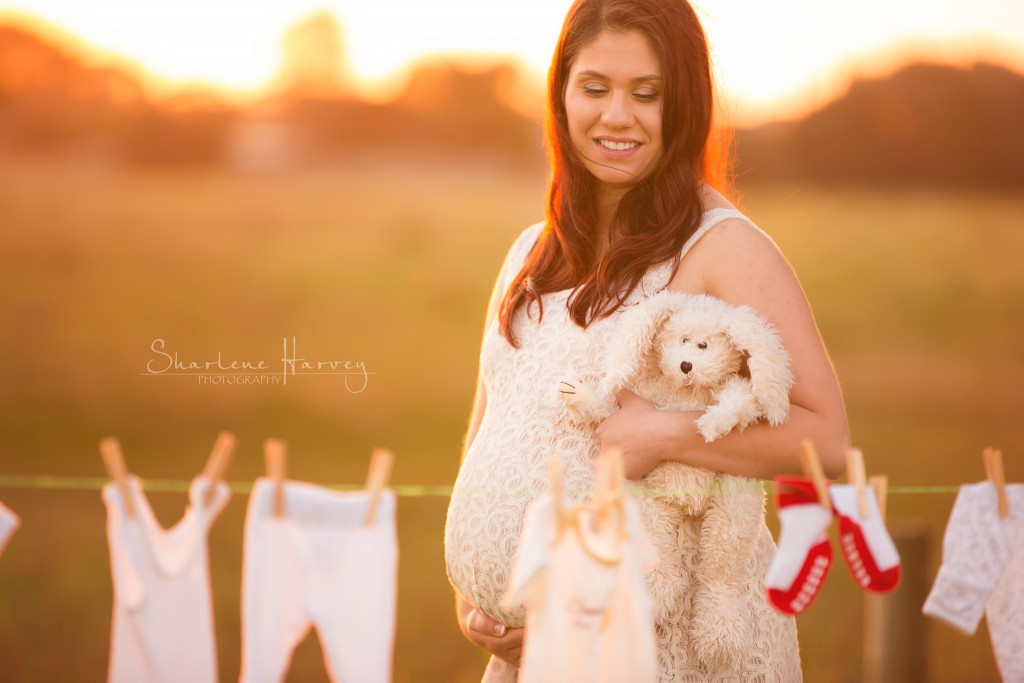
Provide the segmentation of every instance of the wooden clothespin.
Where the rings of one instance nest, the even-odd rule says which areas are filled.
[[[832,507],[825,479],[818,455],[814,446],[810,440],[806,439],[800,443],[800,454],[802,467],[805,477],[811,480],[817,492],[819,504],[831,511]]]
[[[133,499],[127,481],[127,472],[123,454],[118,438],[111,436],[101,440],[98,446],[109,478],[117,485],[120,490],[126,514],[130,518],[135,518],[135,509]]]
[[[580,540],[586,551],[601,562],[616,563],[621,559],[623,531],[620,518],[616,524],[622,501],[623,479],[624,469],[621,450],[612,448],[602,452],[598,457],[595,475],[595,487],[591,502],[584,511],[592,515],[593,527],[577,517]]]
[[[1009,516],[1008,501],[1005,488],[1006,484],[1001,449],[985,448],[983,454],[988,479],[996,489],[998,504],[999,518],[1004,519]]]
[[[599,456],[596,473],[596,482],[594,499],[597,507],[598,523],[602,529],[610,523],[613,513],[620,512],[624,483],[624,466],[622,452],[616,448],[610,448]]]
[[[202,474],[210,481],[204,497],[204,505],[208,506],[213,502],[217,484],[223,477],[230,462],[236,443],[234,435],[227,431],[223,431],[218,436]]]
[[[373,450],[367,476],[366,490],[370,492],[371,497],[365,522],[365,526],[371,526],[374,522],[379,499],[389,480],[393,464],[394,456],[390,450],[378,447]]]
[[[616,503],[621,499],[624,485],[624,465],[622,451],[616,448],[610,448],[606,454],[605,489],[605,500],[610,503]]]
[[[860,449],[852,448],[847,451],[846,458],[848,482],[854,486],[856,493],[858,505],[858,513],[861,519],[866,519],[870,514],[869,510],[866,487],[866,476],[863,455]]]
[[[888,477],[885,475],[875,475],[870,477],[869,482],[869,486],[874,490],[878,506],[880,520],[884,522],[886,515]]]
[[[621,451],[613,448],[610,453],[609,470],[609,486],[608,509],[615,512],[618,518],[616,523],[619,537],[627,538],[625,523],[623,496],[626,484],[624,458]]]
[[[563,483],[561,469],[561,458],[558,452],[552,452],[548,460],[548,474],[550,494],[553,500],[555,512],[556,527],[559,533],[565,528],[567,521],[567,517],[566,512],[563,507]]]
[[[274,483],[275,489],[273,503],[273,516],[278,517],[284,516],[284,494],[283,487],[286,476],[287,466],[287,447],[284,441],[277,439],[270,438],[265,441],[264,449],[265,463],[267,475]]]
[[[598,527],[604,528],[608,515],[609,503],[613,494],[612,487],[613,486],[611,469],[613,465],[612,461],[614,454],[618,452],[621,461],[621,454],[615,449],[607,449],[600,453],[596,462],[595,469],[594,489],[591,499],[591,507],[595,512]]]

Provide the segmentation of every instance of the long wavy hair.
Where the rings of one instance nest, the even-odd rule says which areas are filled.
[[[551,172],[547,196],[546,225],[504,297],[499,312],[500,330],[512,346],[519,348],[511,324],[519,308],[537,302],[539,320],[543,315],[542,294],[572,289],[568,304],[571,320],[584,329],[596,319],[610,315],[624,302],[650,267],[678,256],[685,241],[693,234],[702,219],[701,182],[729,191],[729,139],[715,135],[713,124],[715,101],[708,44],[699,20],[687,0],[576,0],[567,14],[548,75],[545,139]],[[612,217],[609,234],[614,241],[602,256],[596,232],[598,186],[570,139],[565,97],[569,72],[580,50],[605,30],[627,31],[636,29],[644,33],[660,62],[662,73],[662,123],[663,155],[650,174],[636,183],[621,199]]]

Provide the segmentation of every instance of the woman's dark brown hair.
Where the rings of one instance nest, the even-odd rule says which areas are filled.
[[[685,241],[698,227],[703,211],[699,188],[703,180],[722,189],[726,176],[726,145],[712,145],[714,97],[708,46],[701,24],[687,0],[576,0],[567,14],[549,72],[545,135],[551,169],[546,225],[520,271],[506,293],[499,312],[500,330],[514,347],[519,347],[511,326],[518,308],[536,301],[539,315],[543,316],[542,294],[573,288],[568,304],[571,318],[582,328],[616,310],[635,288],[649,267],[677,257]],[[662,67],[662,118],[664,154],[650,175],[631,188],[620,201],[610,227],[611,247],[600,257],[596,230],[596,184],[570,140],[565,102],[568,73],[579,51],[606,29],[616,31],[639,30],[646,36]]]

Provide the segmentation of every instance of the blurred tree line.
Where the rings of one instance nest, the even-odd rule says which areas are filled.
[[[522,76],[510,63],[474,68],[451,62],[423,64],[415,68],[403,90],[389,103],[371,103],[352,95],[338,26],[330,14],[320,13],[292,27],[284,38],[284,58],[270,94],[257,103],[243,107],[231,106],[210,93],[184,91],[171,98],[149,98],[142,79],[123,68],[108,65],[98,66],[21,27],[0,25],[0,156],[10,158],[27,155],[44,155],[63,159],[138,165],[234,165],[256,169],[303,168],[348,161],[387,151],[409,157],[486,157],[512,163],[538,165],[543,162],[541,125],[512,107],[504,95]]]
[[[536,168],[543,160],[540,122],[512,104],[506,94],[522,85],[522,74],[510,63],[475,69],[455,62],[423,63],[413,69],[402,91],[388,103],[371,103],[354,95],[340,28],[330,13],[318,13],[292,27],[284,37],[284,57],[270,96],[246,107],[230,106],[212,95],[189,91],[157,100],[147,95],[142,79],[124,68],[94,64],[18,26],[0,26],[0,156],[37,155],[135,165],[223,165],[252,170],[294,169],[349,162],[380,154],[427,161],[481,156]],[[735,131],[740,183],[777,180],[811,180],[825,184],[920,185],[1019,190],[1024,186],[1024,76],[1003,67],[980,63],[968,68],[914,63],[883,79],[856,80],[845,95],[800,120]]]
[[[1024,191],[1024,76],[1003,67],[982,63],[966,68],[921,63],[909,65],[883,79],[856,79],[845,95],[799,121],[771,124],[755,129],[736,131],[737,171],[743,181],[813,179],[826,184],[902,186],[929,186]]]

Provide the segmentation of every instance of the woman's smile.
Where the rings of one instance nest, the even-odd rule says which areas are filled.
[[[596,141],[601,148],[602,153],[611,158],[625,158],[631,155],[640,147],[641,143],[634,140],[621,140],[605,137],[607,138],[597,138]]]

